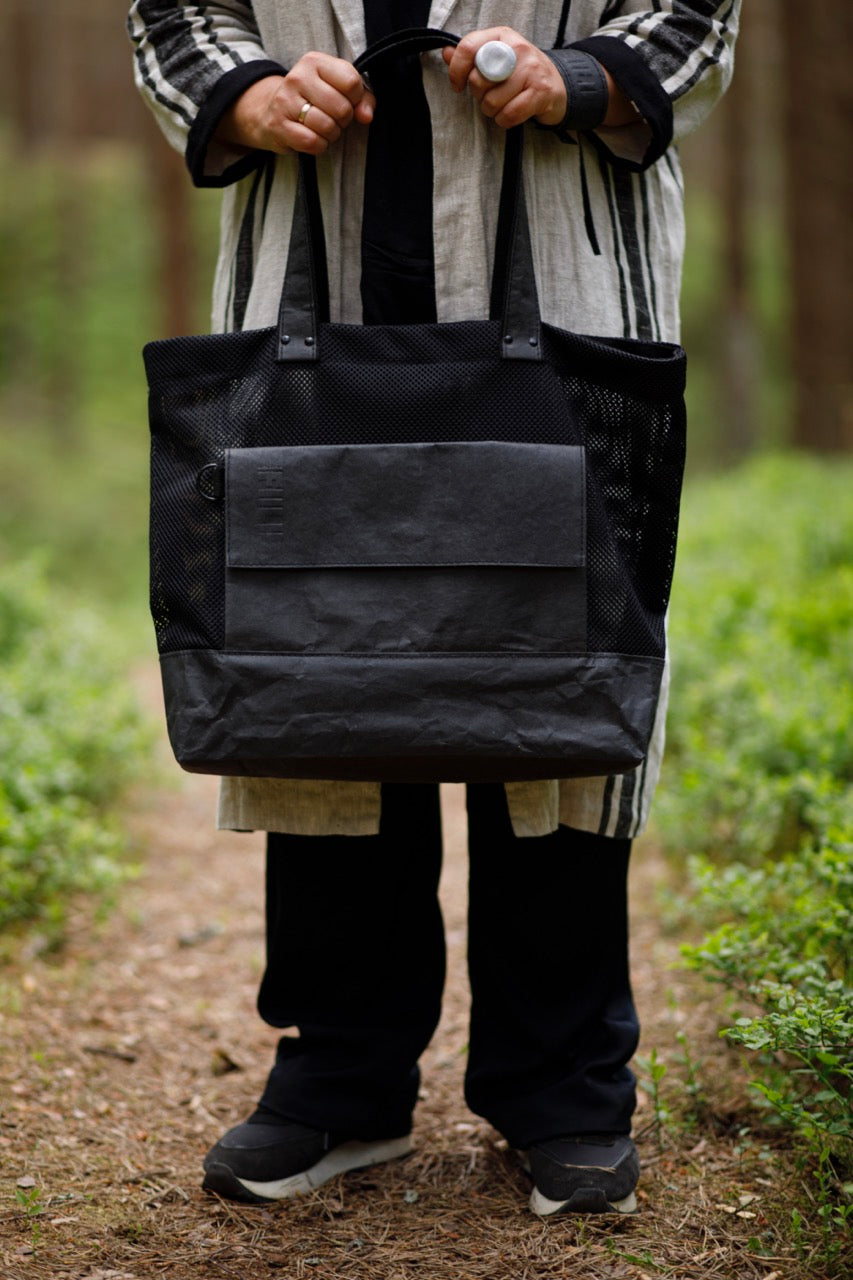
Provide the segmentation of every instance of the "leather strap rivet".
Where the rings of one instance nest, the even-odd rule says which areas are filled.
[[[534,347],[538,346],[538,340],[535,336],[531,336],[528,340],[530,347]]]
[[[313,336],[307,336],[304,341],[306,346],[311,346],[314,344],[314,340]]]
[[[507,334],[509,335],[505,335],[503,340],[506,345],[512,344],[513,340],[512,335]]]
[[[290,342],[290,335],[284,334],[281,338],[281,345],[288,345]]]

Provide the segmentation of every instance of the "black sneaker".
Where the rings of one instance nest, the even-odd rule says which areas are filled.
[[[561,1212],[584,1213],[634,1213],[637,1208],[635,1189],[639,1176],[639,1161],[635,1145],[627,1135],[574,1135],[549,1140],[536,1144],[523,1153],[525,1166],[532,1176],[535,1185],[530,1198],[530,1209],[538,1215],[545,1216]]]
[[[210,1150],[204,1160],[205,1175],[202,1187],[229,1199],[253,1203],[288,1198],[311,1191],[343,1171],[366,1167],[405,1155],[411,1150],[411,1135],[369,1142],[352,1140],[342,1135],[317,1130],[296,1122],[280,1120],[272,1113],[261,1111],[227,1132]]]

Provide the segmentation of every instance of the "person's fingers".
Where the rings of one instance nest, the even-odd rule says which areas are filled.
[[[507,27],[497,27],[468,33],[454,49],[446,48],[441,51],[448,66],[450,84],[456,92],[464,92],[475,63],[475,58],[480,46],[492,40],[502,41],[518,52],[519,45],[528,43],[516,31]]]
[[[517,70],[504,81],[496,83],[485,79],[475,67],[468,79],[468,88],[472,97],[479,102],[487,115],[493,115],[515,95],[520,91],[520,87],[524,82],[523,74]]]
[[[296,122],[290,122],[282,131],[282,137],[287,140],[287,149],[313,155],[321,155],[327,150],[332,140],[313,130],[306,121],[303,125]]]
[[[287,88],[291,103],[298,98],[300,108],[303,102],[308,102],[322,110],[342,128],[346,128],[352,121],[355,107],[362,101],[368,92],[359,74],[351,64],[341,59],[327,55],[310,53],[303,56],[286,78]]]
[[[342,129],[347,127],[353,118],[353,105],[348,98],[319,76],[300,75],[292,80],[287,87],[285,102],[285,112],[292,118],[298,118],[299,113],[305,103],[329,117]]]
[[[296,122],[297,127],[306,128],[329,142],[334,142],[341,136],[342,128],[340,124],[320,107],[314,104],[308,104],[308,110],[301,110]]]
[[[357,122],[364,125],[370,124],[374,116],[376,104],[376,100],[373,94],[367,91],[354,109],[354,116]]]
[[[538,96],[532,89],[527,88],[520,93],[515,94],[506,104],[501,106],[491,117],[500,128],[508,129],[525,122],[539,113]]]
[[[324,153],[329,147],[329,142],[319,135],[309,131],[307,134],[303,135],[293,149],[305,154],[318,156]]]
[[[448,67],[450,87],[459,94],[465,90],[471,70],[474,65],[474,59],[475,53],[463,48],[461,44],[453,48],[446,47],[442,49],[442,55]]]
[[[338,58],[329,58],[318,65],[318,75],[346,98],[353,107],[357,105],[368,91],[359,73],[352,64]]]
[[[309,53],[301,57],[287,75],[266,76],[248,87],[225,113],[219,128],[223,139],[241,146],[284,154],[294,150],[320,154],[340,137],[342,131],[355,119],[365,126],[372,118],[376,101],[351,63],[322,53]]]
[[[301,57],[281,83],[267,111],[267,126],[271,140],[270,149],[283,153],[292,150],[318,155],[323,153],[330,143],[335,143],[354,118],[362,124],[370,124],[376,100],[367,89],[355,68],[344,60],[321,53],[309,53]]]
[[[472,94],[478,101],[483,114],[505,128],[524,122],[544,110],[550,100],[545,90],[535,77],[528,78],[522,75],[513,77],[497,85],[487,82],[480,87],[472,87]]]
[[[458,91],[467,88],[472,97],[479,103],[481,111],[503,128],[511,128],[532,118],[545,115],[550,124],[552,116],[557,123],[565,112],[565,86],[553,63],[545,54],[516,32],[508,28],[498,28],[469,33],[454,50],[444,50],[451,85]],[[475,65],[476,52],[489,40],[499,39],[513,48],[517,59],[516,66],[506,80],[495,83],[486,79]]]

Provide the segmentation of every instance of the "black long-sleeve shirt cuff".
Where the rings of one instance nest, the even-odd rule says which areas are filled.
[[[198,187],[220,188],[231,184],[259,167],[265,161],[266,153],[259,150],[244,149],[216,141],[214,136],[224,113],[244,91],[259,80],[272,75],[284,76],[287,69],[275,61],[263,59],[246,62],[225,73],[217,82],[200,109],[190,129],[186,150],[186,162],[194,184]]]
[[[625,41],[610,36],[598,35],[574,42],[570,47],[589,53],[609,72],[619,87],[634,104],[644,120],[636,124],[611,129],[602,126],[588,135],[613,166],[635,172],[643,171],[660,159],[671,143],[673,134],[673,113],[671,101],[657,78],[641,55]],[[610,144],[621,140],[632,141],[635,145],[615,150]],[[641,128],[643,132],[642,142],[634,141]]]

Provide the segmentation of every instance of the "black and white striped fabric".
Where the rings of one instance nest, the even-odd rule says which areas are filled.
[[[673,144],[698,126],[723,92],[732,72],[740,0],[585,0],[566,5],[559,0],[432,0],[428,25],[463,33],[506,22],[542,48],[553,48],[565,19],[563,44],[592,53],[639,108],[643,120],[620,129],[602,127],[567,144],[549,130],[529,129],[526,189],[543,320],[577,332],[676,341],[684,233],[681,171]],[[281,72],[314,48],[352,60],[366,46],[362,0],[318,0],[299,6],[272,0],[187,4],[166,0],[135,0],[128,17],[137,81],[171,143],[183,152],[196,185],[223,187],[222,235],[214,285],[213,328],[217,331],[263,327],[274,322],[285,267],[296,171],[295,159],[225,147],[214,135],[223,112],[252,82]],[[440,53],[422,57],[424,86],[432,117],[436,294],[439,321],[486,318],[504,136],[467,96],[451,93]],[[634,773],[610,777],[506,785],[516,834],[541,835],[562,823],[616,837],[635,836],[644,826],[658,775],[663,744],[666,692],[663,688],[650,755]],[[369,834],[379,829],[379,785],[226,778],[220,800],[220,826],[311,834]],[[340,247],[330,262],[331,318],[360,324],[359,259],[366,129],[354,126],[317,164],[328,245]],[[584,215],[582,173],[587,186],[590,218]]]

